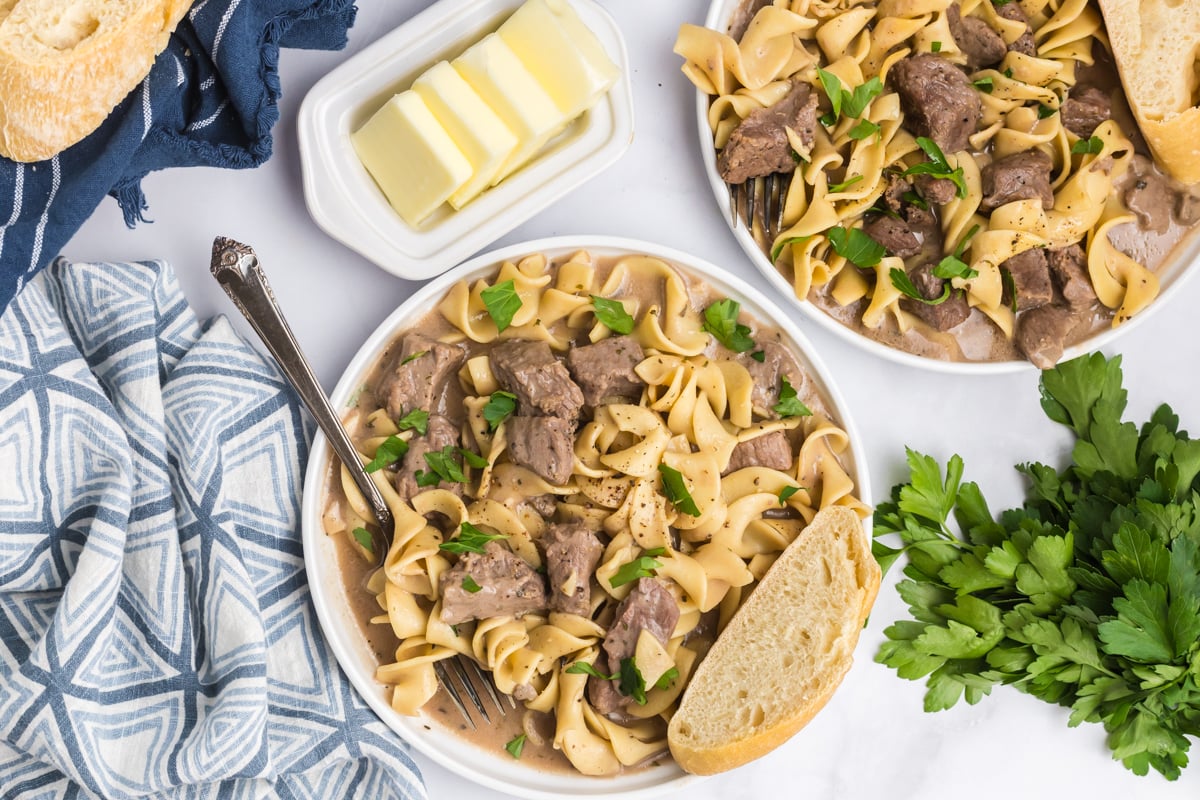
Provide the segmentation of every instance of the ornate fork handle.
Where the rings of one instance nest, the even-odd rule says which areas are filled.
[[[276,301],[270,286],[254,252],[249,246],[224,237],[214,239],[210,271],[265,344],[333,447],[335,453],[349,471],[355,483],[372,508],[386,540],[390,542],[394,526],[392,515],[378,488],[364,469],[358,454],[302,352]]]

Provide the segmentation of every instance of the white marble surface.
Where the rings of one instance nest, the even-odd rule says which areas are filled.
[[[1109,758],[1099,726],[1067,729],[1067,712],[1003,687],[977,705],[929,715],[922,711],[922,685],[902,680],[873,660],[887,623],[904,616],[892,575],[886,578],[854,667],[830,705],[792,741],[758,762],[687,790],[689,800],[791,796],[822,798],[1012,797],[1148,798],[1195,797],[1200,789],[1200,766],[1172,785],[1157,776],[1137,778]],[[127,231],[114,202],[108,199],[65,249],[65,255],[81,260],[163,258],[172,262],[195,309],[203,316],[233,311],[207,270],[212,238],[219,233],[246,241],[257,249],[281,303],[324,384],[330,389],[365,335],[414,289],[325,236],[312,222],[303,203],[295,129],[296,112],[305,93],[322,74],[429,3],[400,0],[359,0],[359,16],[345,53],[284,52],[281,65],[284,93],[273,159],[256,171],[178,170],[153,174],[144,183],[153,222]],[[568,233],[603,233],[654,240],[724,264],[763,290],[768,288],[734,243],[699,168],[690,89],[671,50],[679,23],[702,21],[707,7],[702,0],[602,0],[624,30],[632,62],[637,131],[632,148],[615,166],[571,196],[502,239],[501,243]],[[1067,440],[1040,412],[1035,373],[969,378],[911,371],[858,351],[801,319],[837,379],[866,443],[877,502],[901,476],[905,444],[943,459],[956,451],[966,459],[968,478],[981,482],[995,510],[1018,500],[1022,488],[1012,464],[1033,459],[1061,464]],[[1141,422],[1159,402],[1171,402],[1187,427],[1200,427],[1199,339],[1195,308],[1200,305],[1200,281],[1192,280],[1115,348],[1124,354],[1130,419]],[[501,798],[419,758],[432,798]]]

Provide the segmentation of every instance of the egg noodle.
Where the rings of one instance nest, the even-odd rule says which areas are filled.
[[[1127,170],[1135,148],[1113,119],[1098,125],[1086,149],[1055,112],[1076,80],[1076,67],[1093,62],[1092,43],[1107,44],[1099,12],[1085,0],[1018,0],[1034,33],[1036,56],[1010,50],[996,67],[969,73],[982,100],[982,119],[966,151],[944,154],[952,167],[961,168],[967,192],[941,207],[940,222],[946,256],[960,248],[975,277],[953,277],[952,286],[965,291],[968,304],[984,314],[1011,339],[1015,313],[1003,296],[1002,262],[1028,249],[1084,244],[1090,280],[1101,303],[1113,311],[1114,327],[1146,307],[1159,292],[1155,274],[1110,244],[1108,230],[1135,218],[1120,201],[1115,185]],[[952,0],[781,0],[756,12],[740,43],[721,33],[692,25],[682,26],[675,49],[686,61],[684,72],[701,91],[713,96],[708,117],[717,150],[725,145],[733,129],[752,111],[772,105],[787,93],[792,81],[806,81],[822,94],[818,67],[836,76],[845,87],[859,87],[876,77],[886,86],[889,69],[906,56],[933,52],[957,65],[967,62],[949,28],[947,10]],[[902,296],[888,276],[905,265],[898,257],[886,256],[871,270],[847,269],[847,259],[835,252],[827,233],[836,226],[854,227],[884,194],[888,171],[901,172],[926,159],[914,137],[905,128],[899,95],[886,89],[871,101],[860,118],[878,126],[877,133],[858,139],[860,120],[846,115],[832,126],[818,125],[811,151],[800,155],[783,211],[784,228],[775,240],[776,266],[791,279],[797,298],[806,299],[814,287],[826,287],[839,306],[867,300],[860,324],[875,329],[891,319],[899,332],[907,331],[916,320],[898,304]],[[1039,199],[1019,200],[982,213],[981,165],[1037,147],[1054,160],[1053,206],[1045,209]],[[1025,24],[999,15],[992,0],[961,0],[961,17],[978,17],[1010,43],[1026,32]],[[862,176],[837,191],[831,175]]]
[[[691,640],[704,616],[720,630],[777,557],[822,507],[843,504],[865,518],[870,510],[856,497],[846,432],[824,411],[824,404],[798,367],[789,370],[811,415],[780,417],[753,402],[754,383],[742,357],[715,345],[693,300],[701,290],[664,261],[646,256],[623,256],[604,269],[587,252],[577,252],[556,266],[539,254],[501,265],[493,280],[455,284],[436,308],[445,324],[439,340],[464,345],[470,355],[456,376],[464,394],[461,413],[464,448],[478,452],[486,466],[467,466],[463,497],[443,488],[430,488],[402,501],[385,469],[373,474],[396,520],[394,539],[367,584],[383,612],[370,622],[389,625],[399,641],[392,662],[378,667],[377,679],[392,687],[392,708],[414,716],[438,691],[434,662],[462,655],[479,663],[505,694],[524,688],[526,714],[553,714],[553,739],[542,743],[562,751],[576,769],[588,775],[609,775],[666,751],[665,726],[702,652]],[[542,340],[560,355],[571,346],[597,342],[613,333],[597,317],[591,295],[619,300],[635,321],[631,335],[646,353],[635,372],[645,383],[639,401],[597,405],[578,423],[570,479],[558,486],[511,462],[504,423],[492,430],[482,410],[499,386],[488,357],[489,345],[502,339]],[[466,523],[505,537],[504,545],[531,566],[541,568],[544,556],[537,543],[550,522],[521,500],[551,494],[556,500],[555,522],[584,521],[604,546],[592,580],[589,616],[555,612],[491,617],[452,626],[441,621],[439,581],[458,557],[438,547]],[[648,553],[654,556],[654,574],[679,605],[679,621],[662,650],[679,677],[661,688],[648,688],[645,705],[631,703],[621,724],[594,709],[585,690],[589,675],[567,669],[578,662],[595,663],[614,608],[633,588],[609,583],[618,570]],[[797,443],[792,465],[783,471],[754,465],[723,475],[737,443],[783,430]],[[387,436],[413,436],[399,430],[383,408],[351,411],[347,425],[364,462],[370,462]],[[346,504],[327,503],[326,531],[337,536],[371,524],[369,507],[343,468],[337,488]],[[500,333],[483,300],[483,290],[510,280],[522,303],[510,325]],[[692,516],[676,509],[660,482],[660,464],[680,472],[699,513]],[[355,548],[371,562],[379,561],[356,542]],[[754,336],[767,336],[771,330],[751,325]],[[532,742],[538,738],[534,724],[524,726]]]

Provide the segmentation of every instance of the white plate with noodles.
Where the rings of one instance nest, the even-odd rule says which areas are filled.
[[[794,0],[773,5],[751,0],[714,0],[704,27],[683,25],[676,48],[697,91],[696,113],[704,170],[735,237],[760,272],[813,322],[869,352],[907,365],[968,374],[1010,372],[1107,346],[1124,331],[1142,322],[1175,291],[1200,252],[1194,191],[1167,179],[1148,159],[1101,40],[1103,20],[1095,4],[1015,2],[996,7],[985,0],[962,0],[954,26],[969,24],[998,41],[1001,61],[967,67],[959,81],[978,96],[980,115],[962,151],[931,149],[904,127],[906,104],[888,72],[906,56],[947,58],[952,63],[996,58],[960,51],[950,30],[952,11],[947,0],[885,0],[849,3],[836,0]],[[761,245],[742,220],[732,224],[727,176],[741,177],[717,161],[742,119],[783,99],[795,82],[805,82],[817,103],[809,141],[793,130],[791,164],[776,166],[792,176],[778,237]],[[988,163],[1032,149],[1050,156],[1046,199],[989,194]],[[921,252],[887,248],[861,234],[886,215],[908,224],[916,204],[935,211]],[[915,185],[922,170],[951,179],[950,199],[942,204]],[[1079,121],[1089,93],[1106,95],[1099,124]],[[1016,40],[1026,25],[1007,16],[1027,15],[1034,42],[1022,52]],[[951,136],[933,112],[924,139]],[[1077,88],[1078,94],[1067,123],[1060,108]],[[1146,211],[1146,197],[1162,188],[1160,207]],[[1030,272],[1008,260],[1016,255],[1036,262]]]
[[[870,490],[857,434],[829,374],[796,324],[765,297],[708,262],[658,245],[620,238],[572,236],[513,245],[475,258],[428,283],[383,322],[352,360],[331,396],[364,460],[386,465],[374,473],[398,520],[394,540],[385,543],[321,435],[314,442],[306,477],[303,517],[305,564],[320,624],[343,670],[382,720],[423,754],[476,783],[525,798],[644,797],[682,788],[697,778],[681,771],[666,750],[665,723],[701,654],[775,557],[823,505],[843,504],[868,520]],[[568,358],[582,388],[579,420],[565,428],[569,455],[565,474],[521,448],[523,417],[527,396],[504,409],[504,375],[491,366],[513,339],[545,341]],[[619,599],[644,588],[666,592],[668,640],[641,634],[636,661],[646,669],[644,697],[581,671],[579,662],[595,665]],[[479,533],[505,537],[502,556],[543,587],[551,606],[457,616],[475,580],[456,577],[472,557],[439,545]],[[529,699],[502,724],[469,734],[437,685],[431,662],[461,653],[489,669],[498,688]],[[539,541],[552,528],[571,528],[573,522],[597,542],[589,581],[560,580],[562,566]],[[458,348],[445,382],[416,380],[406,386],[433,385],[424,418],[394,403],[391,377],[427,364]],[[600,384],[584,355],[624,360],[630,384]],[[608,701],[593,694],[592,682],[608,684]],[[434,438],[449,428],[459,450]],[[524,735],[519,759],[505,746]],[[417,452],[435,454],[416,469]],[[448,455],[459,472],[436,461]],[[571,392],[548,394],[555,403]]]

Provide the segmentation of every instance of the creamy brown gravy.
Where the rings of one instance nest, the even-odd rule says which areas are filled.
[[[469,729],[443,688],[423,708],[427,716],[425,724],[450,732],[489,754],[505,755],[505,744],[522,732],[542,732],[540,743],[534,735],[528,737],[521,754],[520,762],[539,770],[577,774],[565,756],[553,747],[553,720],[551,716],[530,711],[528,722],[522,703],[495,725],[480,724],[475,730]],[[360,632],[368,643],[377,665],[391,663],[399,643],[388,623],[372,624],[370,620],[385,613],[365,586],[376,565],[367,563],[343,535],[335,535],[337,559],[344,591]],[[402,341],[403,335],[388,345],[362,385],[355,403],[361,420],[381,406],[371,391]],[[827,400],[788,348],[792,358],[789,372],[805,379],[795,387],[801,399],[810,409],[832,419]],[[631,275],[616,296],[640,298],[640,309],[664,302],[661,282]],[[686,273],[680,272],[688,291],[690,307],[698,313],[714,301],[724,299],[714,288]],[[433,337],[451,336],[459,332],[434,309],[409,328]],[[785,343],[781,330],[764,324],[743,312],[741,321],[750,326],[755,341]],[[338,478],[339,465],[334,461],[325,480],[327,507],[346,503]],[[451,380],[457,395],[441,398],[438,411],[461,423],[461,389]],[[595,285],[602,285],[621,257],[593,258],[596,269]],[[713,340],[705,352],[709,357],[727,359],[733,355]],[[487,351],[488,345],[463,340],[470,357]],[[628,770],[657,765],[669,755],[665,755]],[[552,275],[566,259],[557,259],[547,266]],[[853,469],[852,454],[842,455],[846,467]],[[350,428],[352,440],[365,432]]]
[[[810,289],[808,300],[842,325],[867,338],[893,348],[926,358],[945,361],[972,362],[1025,360],[1015,344],[980,311],[973,309],[967,320],[949,331],[937,331],[914,316],[912,328],[902,333],[893,318],[887,316],[879,328],[868,328],[860,322],[868,300],[841,306],[831,296],[832,284]],[[1112,228],[1109,237],[1114,246],[1155,273],[1186,247],[1186,242],[1195,236],[1195,223],[1183,224],[1172,214],[1166,230],[1160,233],[1131,222]],[[1106,49],[1097,41],[1093,46],[1094,66],[1079,65],[1078,81],[1108,89],[1112,99],[1112,116],[1134,145],[1135,152],[1150,158],[1149,149],[1139,131],[1124,94],[1114,62]],[[1065,347],[1072,347],[1112,326],[1114,311],[1096,303],[1092,308],[1078,314],[1075,325],[1066,338]],[[762,0],[746,0],[735,12],[728,27],[729,34],[739,40],[754,14],[767,3]],[[1200,187],[1188,187],[1167,176],[1156,164],[1153,170],[1180,196],[1200,196]],[[1134,177],[1131,169],[1114,188],[1122,196]],[[790,281],[790,267],[780,264],[779,268]],[[769,247],[763,250],[769,256]]]

